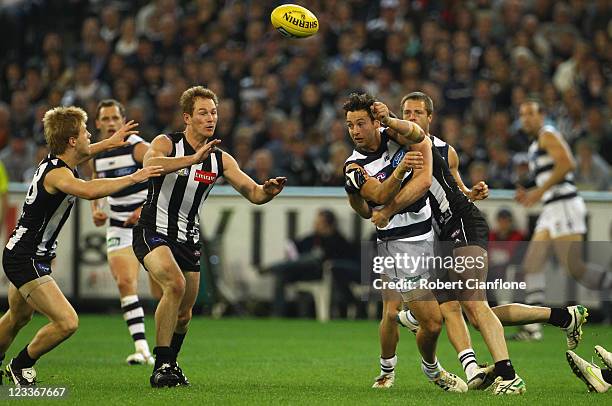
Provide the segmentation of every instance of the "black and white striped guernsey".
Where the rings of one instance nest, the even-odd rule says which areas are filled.
[[[147,197],[142,210],[139,222],[140,226],[166,236],[174,241],[195,244],[199,242],[199,211],[218,178],[223,175],[222,152],[216,149],[205,161],[163,176],[150,179]],[[180,157],[192,155],[196,152],[186,140],[184,133],[178,132],[166,136],[172,141],[173,145],[170,157]]]
[[[66,167],[70,169],[64,161],[49,154],[38,166],[26,195],[21,216],[15,229],[8,240],[6,247],[13,255],[41,259],[54,259],[58,235],[69,216],[72,207],[76,198],[59,191],[55,194],[48,193],[44,186],[44,179],[51,170]],[[75,177],[79,177],[76,169],[72,170]]]
[[[127,139],[128,145],[98,154],[94,159],[94,167],[97,178],[115,178],[132,174],[142,167],[142,164],[136,161],[133,155],[135,146],[144,141],[141,137],[134,135],[130,135]],[[147,182],[142,182],[123,189],[108,197],[108,201],[110,208],[110,226],[125,227],[124,223],[129,217],[133,211],[142,206],[147,196],[147,190],[148,186]]]
[[[544,132],[550,132],[555,133],[558,137],[562,138],[561,134],[552,125],[544,125],[538,133],[538,138],[532,142],[528,150],[529,167],[537,186],[543,185],[550,177],[553,171],[554,165],[554,160],[545,150],[540,148],[538,141],[540,135]],[[542,201],[545,204],[560,200],[573,198],[578,196],[576,187],[574,181],[574,172],[571,171],[567,173],[562,181],[554,185],[543,194]]]
[[[426,194],[410,206],[402,210],[390,218],[389,224],[384,228],[377,228],[377,239],[384,241],[392,240],[415,241],[433,239],[433,231],[431,221],[431,209]],[[381,128],[381,143],[377,151],[371,152],[362,151],[355,149],[352,154],[345,162],[345,167],[351,163],[355,163],[363,167],[369,176],[376,178],[381,182],[389,178],[408,150],[389,138],[384,128]],[[412,177],[413,173],[410,169],[405,175],[402,184],[403,188]],[[367,201],[368,205],[373,208],[379,208],[383,206]]]
[[[448,163],[448,157],[449,145],[441,139],[430,135],[433,144],[432,149],[433,164],[432,183],[429,192],[432,216],[436,230],[438,231],[455,216],[459,217],[470,210],[472,204],[460,189],[450,171]]]

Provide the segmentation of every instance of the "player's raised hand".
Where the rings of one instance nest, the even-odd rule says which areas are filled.
[[[383,214],[380,210],[372,210],[371,222],[377,226],[375,227],[381,228],[385,228],[389,223],[389,218]]]
[[[489,194],[489,190],[488,185],[483,181],[481,181],[472,187],[471,194],[470,198],[472,201],[483,200],[487,198]]]
[[[104,211],[97,209],[95,210],[94,210],[92,215],[94,224],[98,227],[103,226],[108,218],[108,216]]]
[[[213,139],[198,149],[194,155],[194,159],[195,159],[197,164],[207,159],[212,152],[216,150],[216,146],[222,142],[218,139]]]
[[[263,186],[263,190],[267,195],[275,196],[281,192],[284,187],[286,183],[287,179],[286,177],[277,177],[268,180],[264,182]]]
[[[137,171],[130,175],[135,183],[139,183],[153,177],[160,177],[163,173],[163,166],[148,166]]]
[[[400,164],[407,170],[411,168],[414,169],[422,169],[424,165],[424,161],[422,153],[419,151],[408,151],[405,155]]]
[[[387,120],[389,119],[390,113],[388,108],[384,103],[380,102],[374,102],[372,106],[371,107],[371,111],[375,119],[380,121],[381,123],[386,124]]]
[[[125,140],[128,136],[140,133],[138,132],[140,131],[134,130],[139,124],[133,121],[135,120],[130,120],[121,127],[112,135],[107,139],[108,144],[110,148],[115,148],[128,145],[130,144]]]

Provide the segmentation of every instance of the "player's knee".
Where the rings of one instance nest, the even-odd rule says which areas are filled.
[[[391,308],[387,308],[383,316],[383,321],[387,323],[396,323],[398,313],[398,309],[394,307],[389,307]]]
[[[184,296],[186,284],[185,278],[182,274],[178,274],[178,275],[172,278],[166,282],[163,288],[164,294],[169,294],[169,295],[181,298]]]
[[[427,332],[428,334],[433,335],[439,335],[441,331],[442,327],[442,321],[441,317],[429,317],[423,320],[419,320],[419,324],[420,328]]]
[[[68,337],[75,333],[78,328],[79,320],[77,314],[73,313],[68,315],[60,320],[57,324],[60,331],[60,334],[64,337]]]
[[[445,303],[440,304],[440,309],[444,317],[446,318],[446,316],[452,317],[462,313],[461,305],[458,301],[452,300],[454,301],[443,302]]]
[[[135,280],[132,280],[128,278],[123,277],[119,277],[118,279],[117,277],[117,286],[119,291],[123,294],[128,294],[132,292],[136,291],[136,285]]]

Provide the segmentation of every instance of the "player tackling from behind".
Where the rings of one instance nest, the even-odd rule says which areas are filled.
[[[458,357],[465,371],[470,389],[484,389],[489,382],[485,377],[491,368],[483,368],[478,365],[475,352],[472,347],[469,333],[466,326],[460,304],[453,292],[443,290],[438,292],[438,299],[446,327],[449,340],[457,351]],[[571,306],[567,308],[554,308],[531,306],[515,303],[493,307],[493,311],[503,325],[522,325],[536,322],[547,322],[566,331],[568,349],[574,349],[578,345],[582,332],[581,327],[585,320],[580,315],[581,306]],[[434,107],[433,102],[429,96],[421,92],[413,92],[404,96],[401,106],[403,118],[417,123],[432,138],[432,142],[448,165],[452,175],[460,189],[471,201],[485,199],[488,195],[488,186],[483,182],[478,182],[472,190],[466,187],[461,178],[458,168],[459,158],[453,147],[437,137],[429,133],[429,127],[434,114]],[[409,310],[403,310],[396,314],[398,323],[416,332],[418,328],[418,323]],[[430,201],[436,214],[433,218],[435,228],[439,234],[440,229],[439,224],[442,213],[436,199],[431,194]],[[378,222],[385,219],[390,208],[373,213]],[[398,303],[389,308],[397,308]]]
[[[156,136],[144,158],[145,167],[160,165],[163,169],[163,176],[150,183],[147,198],[142,210],[140,220],[133,230],[134,250],[139,260],[161,288],[162,295],[155,313],[156,332],[155,365],[150,380],[151,387],[169,387],[190,384],[176,361],[188,328],[199,287],[200,273],[199,213],[207,197],[218,178],[222,176],[249,201],[255,204],[266,204],[282,191],[287,178],[279,177],[270,179],[259,185],[241,170],[233,157],[215,146],[221,141],[212,139],[218,119],[217,113],[218,99],[212,91],[201,86],[196,86],[186,90],[181,96],[180,101],[185,127],[183,132]]]
[[[19,331],[30,321],[35,310],[49,318],[49,323],[38,330],[34,337],[6,367],[6,376],[18,386],[33,386],[36,382],[36,373],[34,365],[38,359],[72,335],[78,327],[78,318],[76,312],[60,290],[51,275],[58,234],[68,218],[76,197],[88,199],[96,199],[106,196],[160,174],[162,169],[158,165],[139,170],[129,175],[112,179],[98,179],[87,181],[79,179],[76,167],[97,153],[126,145],[124,137],[138,133],[132,129],[137,125],[131,122],[124,125],[112,136],[98,143],[90,145],[90,134],[86,128],[87,115],[82,109],[74,107],[57,107],[46,112],[43,119],[45,137],[50,153],[39,165],[26,195],[22,214],[4,249],[2,261],[4,271],[10,282],[8,294],[9,309],[0,319],[0,360],[4,358],[7,350]]]
[[[147,183],[140,183],[119,191],[108,197],[108,203],[110,207],[110,220],[106,232],[106,244],[109,267],[118,288],[123,315],[135,347],[135,352],[127,357],[126,362],[131,365],[140,364],[153,364],[154,360],[150,352],[145,336],[144,313],[137,294],[137,284],[140,265],[132,248],[132,229],[138,220],[142,205],[147,197]],[[92,178],[113,178],[133,173],[142,167],[142,163],[149,144],[137,135],[133,134],[126,139],[128,145],[100,153],[90,161],[93,167]],[[108,138],[119,128],[125,124],[125,110],[123,105],[111,98],[100,102],[97,107],[95,123],[102,139]],[[91,200],[92,215],[94,224],[99,227],[105,225],[109,217],[102,208],[103,200]],[[156,286],[151,279],[152,291]]]

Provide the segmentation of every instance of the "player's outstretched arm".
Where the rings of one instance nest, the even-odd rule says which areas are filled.
[[[569,147],[562,137],[550,131],[546,131],[540,135],[539,141],[541,149],[544,149],[554,162],[554,166],[550,176],[545,183],[540,186],[531,189],[527,191],[521,190],[517,190],[517,195],[516,199],[524,206],[529,207],[540,201],[544,193],[553,186],[563,181],[567,173],[575,169],[576,165]]]
[[[167,136],[162,134],[156,137],[152,142],[149,149],[144,155],[143,164],[144,167],[155,166],[161,166],[163,169],[163,174],[171,173],[204,161],[215,150],[215,146],[222,141],[215,139],[210,141],[198,149],[195,154],[182,157],[169,157],[172,151],[172,142]]]
[[[382,124],[390,129],[389,134],[393,139],[401,145],[407,146],[421,142],[425,138],[426,134],[425,133],[418,124],[405,120],[400,119],[395,117],[391,117],[388,107],[384,103],[378,102],[374,102],[371,109],[375,119],[379,120]]]
[[[478,182],[471,190],[464,183],[459,172],[459,158],[455,149],[449,145],[448,156],[448,163],[450,171],[460,190],[472,201],[483,200],[488,197],[489,193],[488,185],[483,181]]]
[[[162,167],[158,166],[151,166],[137,171],[130,175],[111,179],[94,179],[89,181],[85,181],[75,177],[70,169],[64,167],[52,170],[46,176],[44,182],[44,187],[49,193],[54,194],[61,192],[89,200],[101,198],[117,192],[127,187],[144,181],[152,177],[157,177],[161,175],[162,171]]]
[[[99,153],[116,148],[128,145],[130,144],[125,140],[129,135],[140,133],[133,129],[140,125],[132,120],[125,124],[112,135],[108,138],[99,142],[90,145],[89,151],[90,149],[89,155],[80,160],[77,164],[81,164]]]
[[[346,185],[345,189],[349,192],[359,192],[359,195],[365,200],[379,204],[387,204],[399,191],[406,172],[411,168],[419,169],[423,167],[423,160],[421,152],[417,151],[410,151],[405,156],[388,179],[381,183],[374,178],[368,176],[364,169],[356,163],[349,164],[345,169],[345,179]]]
[[[240,169],[235,159],[227,153],[223,151],[223,166],[224,170],[223,174],[225,178],[231,186],[252,203],[257,204],[265,204],[271,200],[282,191],[287,180],[285,177],[276,177],[265,181],[263,185],[258,184]]]
[[[398,212],[414,203],[428,192],[432,182],[433,160],[431,148],[432,144],[430,138],[425,138],[423,141],[412,146],[412,150],[421,152],[423,159],[423,168],[414,170],[414,174],[411,179],[389,203],[380,210],[373,210],[371,221],[378,227],[383,228],[388,224],[390,218]]]

